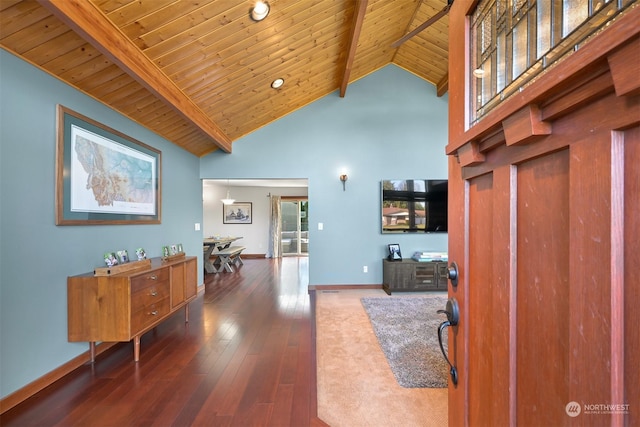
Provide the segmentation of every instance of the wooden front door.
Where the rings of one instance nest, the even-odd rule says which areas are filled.
[[[459,265],[459,285],[449,284],[449,296],[458,300],[461,322],[449,332],[449,357],[458,369],[458,385],[449,384],[449,426],[491,426],[640,425],[640,310],[634,307],[640,299],[640,283],[637,272],[640,260],[640,41],[638,36],[640,7],[624,16],[587,44],[470,129],[465,130],[464,47],[450,45],[450,83],[449,204],[449,261]],[[450,40],[464,40],[466,10],[454,6],[450,15]]]

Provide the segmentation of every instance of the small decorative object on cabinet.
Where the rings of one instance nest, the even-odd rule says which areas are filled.
[[[391,261],[401,261],[402,257],[400,248],[399,244],[389,244],[388,246],[388,250],[389,254],[387,258]]]
[[[95,360],[95,342],[126,342],[134,339],[134,360],[139,361],[140,338],[146,332],[152,329],[181,308],[185,307],[185,322],[188,322],[188,303],[195,299],[197,294],[197,257],[191,256],[169,261],[165,261],[160,258],[147,259],[148,267],[109,275],[97,275],[93,272],[75,276],[68,277],[68,341],[73,342],[89,341],[91,362]]]
[[[445,291],[448,289],[447,278],[447,262],[419,262],[412,259],[404,259],[400,261],[391,261],[385,258],[383,261],[383,288],[386,293],[390,295],[394,291]]]

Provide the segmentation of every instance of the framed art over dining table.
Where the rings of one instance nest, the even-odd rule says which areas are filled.
[[[231,204],[223,204],[223,224],[252,224],[252,202],[235,202]]]

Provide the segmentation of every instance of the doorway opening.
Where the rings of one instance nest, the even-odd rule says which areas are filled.
[[[299,256],[308,255],[308,245],[309,241],[308,232],[308,198],[285,197],[281,197],[281,247],[283,256]]]

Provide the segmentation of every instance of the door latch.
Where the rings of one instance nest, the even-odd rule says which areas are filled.
[[[456,287],[458,284],[458,280],[459,276],[458,267],[456,262],[452,262],[447,268],[447,277],[451,282],[452,286]]]

